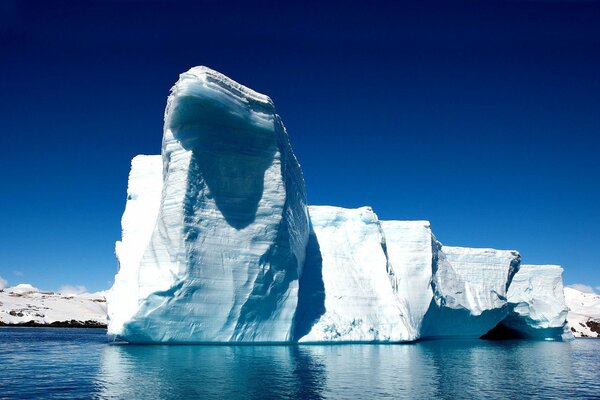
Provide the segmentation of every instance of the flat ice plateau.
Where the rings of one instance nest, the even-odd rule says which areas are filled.
[[[443,246],[433,234],[429,221],[381,221],[371,208],[347,209],[329,206],[307,206],[304,179],[281,119],[270,99],[206,67],[195,67],[184,73],[172,89],[166,105],[161,155],[138,155],[132,160],[126,205],[122,220],[122,238],[115,246],[120,269],[108,294],[109,334],[134,343],[257,343],[406,342],[423,338],[460,337],[570,339],[560,266],[522,266],[518,251]]]

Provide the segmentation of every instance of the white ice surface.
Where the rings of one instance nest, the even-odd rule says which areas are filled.
[[[317,239],[322,259],[322,276],[325,293],[325,312],[306,336],[301,338],[300,342],[322,342],[403,341],[416,339],[417,332],[411,329],[405,305],[398,297],[392,281],[394,274],[385,251],[385,240],[377,217],[369,207],[353,209],[325,206],[310,206],[309,211],[312,224]]]
[[[520,254],[515,251],[480,248],[472,248],[443,246],[442,250],[454,270],[464,283],[464,290],[460,293],[454,293],[455,307],[463,307],[467,309],[475,316],[479,315],[485,311],[503,307],[506,303],[506,296],[509,283],[514,275],[518,270],[520,262]]]
[[[432,234],[429,221],[380,221],[384,233],[389,261],[393,269],[396,288],[396,294],[407,310],[408,322],[414,332],[420,332],[423,319],[429,307],[433,297],[431,285],[432,277],[435,240]]]
[[[566,305],[563,291],[562,276],[563,269],[559,266],[553,265],[522,265],[514,277],[508,291],[508,301],[514,306],[513,311],[530,329],[542,331],[539,335],[543,335],[543,330],[562,330],[567,327],[566,319],[568,310]]]
[[[114,334],[122,331],[124,324],[133,317],[139,307],[140,292],[139,279],[139,270],[140,262],[152,235],[156,222],[160,205],[162,188],[162,157],[158,155],[138,155],[132,159],[128,183],[126,207],[121,221],[122,229],[122,239],[116,243],[115,250],[119,264],[119,270],[112,288],[107,294],[108,301],[113,304],[108,310],[111,323],[109,327],[109,333]]]
[[[434,295],[434,301],[424,319],[422,335],[426,337],[458,336],[479,337],[486,333],[507,316],[509,310],[506,297],[509,284],[520,265],[520,255],[517,251],[445,246],[439,246],[435,252],[434,273],[432,284]]]

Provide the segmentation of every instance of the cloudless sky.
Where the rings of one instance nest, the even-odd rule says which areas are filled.
[[[224,1],[193,2],[91,1],[4,1],[0,1],[0,114],[1,118],[0,275],[11,284],[26,282],[51,291],[63,285],[84,285],[91,291],[109,288],[117,269],[113,244],[119,238],[130,160],[136,154],[159,154],[164,106],[170,88],[182,72],[196,65],[207,65],[272,98],[285,123],[305,175],[310,203],[356,207],[370,204],[382,219],[428,219],[443,244],[520,250],[524,263],[556,263],[565,266],[565,282],[600,286],[598,254],[600,239],[600,1],[446,1],[442,2],[252,1],[242,5]]]

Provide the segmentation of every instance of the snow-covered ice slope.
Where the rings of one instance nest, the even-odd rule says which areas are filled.
[[[282,342],[291,340],[298,290],[298,279],[302,269],[309,232],[304,183],[300,168],[290,147],[286,131],[269,98],[253,91],[208,68],[196,67],[183,74],[173,88],[167,103],[162,150],[162,179],[161,196],[156,216],[149,211],[145,217],[155,221],[148,241],[145,226],[134,241],[127,241],[129,227],[125,223],[123,241],[118,247],[121,270],[115,281],[138,281],[125,285],[132,290],[120,290],[116,283],[109,299],[109,332],[131,342],[197,343],[202,342]],[[144,248],[140,258],[139,249]]]
[[[318,245],[309,249],[321,254],[308,254],[307,260],[321,259],[324,291],[324,312],[306,335],[300,338],[300,342],[328,342],[399,341],[414,340],[418,334],[407,322],[407,310],[396,294],[394,272],[386,254],[386,244],[378,218],[369,207],[353,209],[325,206],[309,206],[309,212]]]
[[[522,265],[519,270],[514,276],[508,291],[508,301],[511,306],[511,312],[501,323],[502,327],[515,330],[517,334],[526,337],[544,339],[565,339],[571,337],[568,329],[567,318],[567,308],[563,291],[562,276],[563,269],[559,266],[553,265]]]
[[[517,251],[443,246],[437,251],[432,282],[434,298],[424,319],[422,333],[423,337],[461,336],[466,337],[480,337],[499,323],[508,313],[507,290],[520,265],[520,255]]]
[[[20,324],[29,325],[78,326],[105,326],[107,322],[106,309],[106,303],[103,293],[72,295],[64,295],[57,293],[41,291],[27,284],[22,284],[0,290],[0,325],[16,325]]]
[[[600,338],[600,295],[592,293],[585,293],[570,287],[564,287],[564,294],[566,302],[569,309],[567,318],[573,335],[577,337],[587,337]]]
[[[437,251],[436,241],[431,231],[430,223],[426,221],[381,221],[381,226],[384,232],[388,258],[394,272],[393,278],[397,289],[396,294],[400,299],[407,311],[407,321],[415,332],[420,332],[423,319],[430,305],[433,295],[431,286],[433,267],[434,251]]]

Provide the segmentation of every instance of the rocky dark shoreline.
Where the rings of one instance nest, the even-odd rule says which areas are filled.
[[[107,325],[92,320],[84,321],[71,320],[69,321],[57,321],[50,323],[39,323],[34,321],[30,321],[19,323],[14,324],[2,322],[0,320],[0,327],[31,327],[54,328],[102,328],[106,329]]]
[[[589,319],[586,323],[587,327],[593,332],[597,333],[598,334],[597,338],[600,338],[600,321],[590,320]],[[589,337],[589,336],[584,334],[582,337]]]

